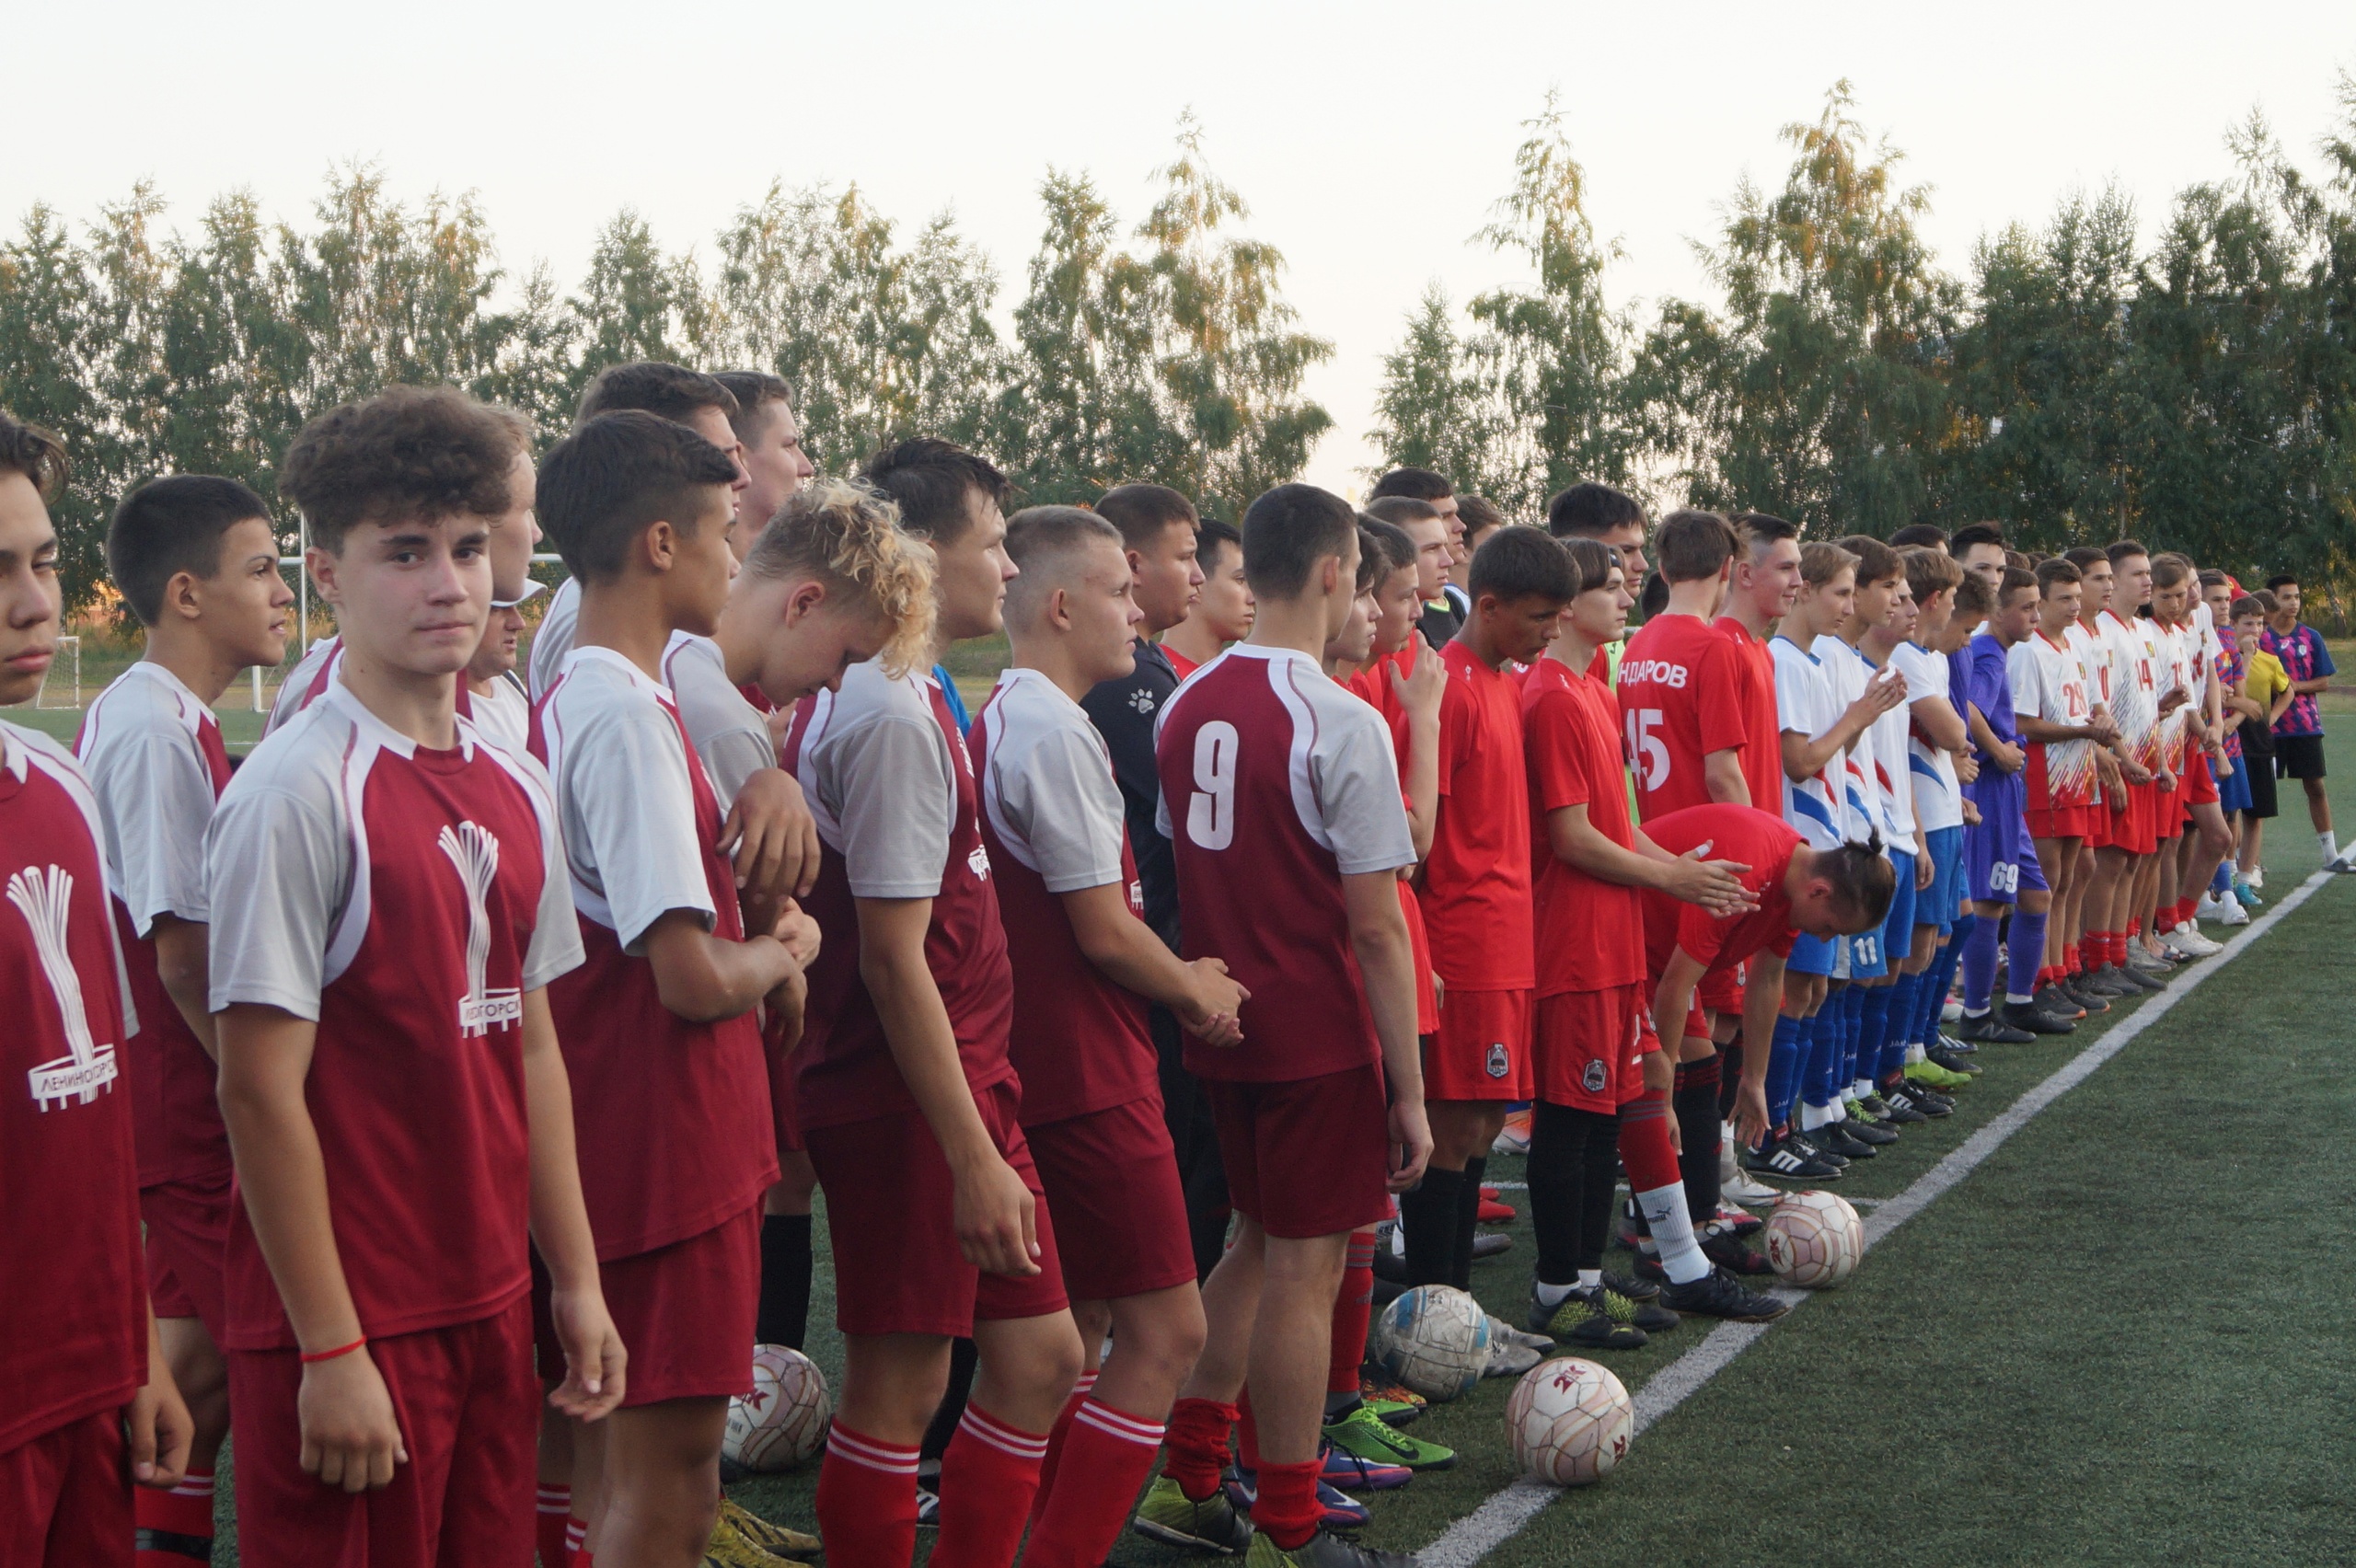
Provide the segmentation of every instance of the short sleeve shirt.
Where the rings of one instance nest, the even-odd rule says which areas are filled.
[[[1590,825],[1614,845],[1634,849],[1634,836],[1627,806],[1618,707],[1612,693],[1600,680],[1543,656],[1530,669],[1520,690],[1535,872],[1533,885],[1538,995],[1543,997],[1640,984],[1644,977],[1643,915],[1636,888],[1600,879],[1559,859],[1553,851],[1545,820],[1553,812],[1584,804]]]
[[[2336,667],[2321,635],[2304,623],[2295,623],[2288,635],[2278,633],[2269,625],[2260,633],[2260,648],[2278,658],[2290,682],[2299,682],[2335,675]],[[2273,727],[2275,734],[2284,736],[2322,734],[2319,707],[2314,693],[2295,696],[2281,720]]]
[[[1155,827],[1161,794],[1152,738],[1156,719],[1182,679],[1171,651],[1140,638],[1135,645],[1136,668],[1128,677],[1099,683],[1080,705],[1107,744],[1122,797],[1128,841],[1138,871],[1147,922],[1174,951],[1179,945],[1179,912],[1174,865],[1169,842]]]
[[[1872,730],[1877,792],[1884,815],[1883,831],[1890,842],[1903,848],[1911,843],[1916,824],[1911,778],[1908,763],[1912,701],[1923,694],[1909,685],[1900,703],[1875,720]],[[1870,679],[1880,670],[1862,648],[1855,651]],[[1893,657],[1888,665],[1903,680],[1903,670]]]
[[[2221,645],[2213,656],[2213,669],[2223,695],[2247,695],[2241,690],[2246,672],[2246,663],[2237,646]],[[2222,743],[2223,755],[2238,762],[2244,756],[2238,722],[2228,718]]]
[[[331,636],[313,643],[283,679],[265,726],[265,735],[276,732],[324,691],[331,663],[341,651],[341,637]]]
[[[1933,744],[1911,715],[1923,701],[1949,702],[1950,669],[1946,660],[1913,642],[1902,643],[1892,652],[1891,663],[1907,680],[1907,764],[1917,820],[1925,834],[1962,826],[1961,795],[1952,753]]]
[[[1250,1081],[1299,1081],[1378,1062],[1379,1043],[1350,935],[1341,877],[1395,870],[1416,863],[1390,730],[1380,714],[1330,678],[1304,652],[1248,643],[1237,645],[1196,672],[1161,712],[1157,733],[1162,824],[1175,848],[1188,958],[1216,954],[1253,997],[1242,1005],[1243,1045],[1220,1051],[1187,1041],[1184,1064],[1199,1077]]]
[[[574,644],[581,594],[578,581],[569,577],[549,594],[539,623],[534,630],[529,646],[527,664],[528,686],[537,704],[555,681]]]
[[[1783,732],[1801,734],[1812,741],[1827,732],[1838,720],[1830,682],[1816,653],[1781,634],[1769,643],[1775,671],[1779,726]],[[1782,799],[1784,819],[1801,832],[1810,845],[1821,848],[1836,847],[1845,837],[1846,762],[1844,754],[1837,750],[1817,773],[1802,780],[1786,779]]]
[[[1775,661],[1767,640],[1753,636],[1738,618],[1728,616],[1715,623],[1738,655],[1733,664],[1745,717],[1746,738],[1742,750],[1742,767],[1753,807],[1771,812],[1780,812],[1783,778],[1778,700],[1775,684]]]
[[[1845,750],[1842,759],[1843,834],[1846,837],[1863,841],[1887,826],[1877,782],[1877,755],[1875,732],[1870,727],[1855,738]],[[1863,695],[1873,670],[1853,647],[1835,636],[1819,636],[1811,649],[1827,683],[1830,720],[1836,720]]]
[[[2019,738],[2014,705],[2007,650],[1992,634],[1976,634],[1967,649],[1971,663],[1967,699],[1979,709],[1995,738],[2008,744],[2018,744]],[[1982,754],[1979,759],[1984,767],[1990,766],[1990,759]]]
[[[2160,764],[2160,738],[2157,709],[2158,685],[2154,647],[2147,635],[2149,622],[2125,620],[2106,609],[2098,618],[2103,639],[2109,651],[2112,683],[2108,700],[2111,715],[2120,731],[2121,741],[2129,755],[2143,767],[2156,770]]]
[[[709,638],[674,631],[663,659],[664,678],[723,813],[732,808],[737,794],[756,771],[777,767],[776,746],[763,713],[727,678],[724,658],[717,643]]]
[[[1741,755],[1750,743],[1750,711],[1746,706],[1739,652],[1715,626],[1694,616],[1664,614],[1652,618],[1629,640],[1618,670],[1618,697],[1629,740],[1640,820],[1710,801],[1704,759],[1710,753],[1730,750]]]
[[[2007,674],[2015,717],[2027,713],[2050,723],[2080,729],[2091,722],[2091,708],[2083,662],[2067,642],[2050,640],[2040,628],[2007,651]],[[2043,780],[2044,802],[2032,799],[2031,803],[2064,807],[2085,805],[2094,801],[2096,778],[2095,744],[2088,738],[2050,743],[2029,743]]]
[[[1715,804],[1678,813],[1645,826],[1648,836],[1663,850],[1679,857],[1706,846],[1703,859],[1731,860],[1750,867],[1739,879],[1760,899],[1757,909],[1724,918],[1654,890],[1644,890],[1647,984],[1657,985],[1675,951],[1683,950],[1710,974],[1727,973],[1761,951],[1787,956],[1796,934],[1784,882],[1793,856],[1804,842],[1798,831],[1769,813],[1737,805]]]
[[[306,1093],[326,1167],[331,1226],[363,1330],[374,1338],[467,1322],[502,1309],[527,1289],[528,1154],[524,1091],[522,998],[580,964],[582,942],[569,908],[554,803],[538,764],[485,741],[462,716],[452,750],[426,749],[384,725],[340,683],[254,751],[224,792],[206,843],[212,1008],[262,1004],[317,1023]],[[233,1198],[225,1265],[229,1349],[270,1349],[295,1343],[241,1198]]]
[[[1452,641],[1438,653],[1448,673],[1439,724],[1438,808],[1420,897],[1436,972],[1449,987],[1469,990],[1520,990],[1533,986],[1530,819],[1519,688],[1513,675],[1489,667],[1460,641]]]

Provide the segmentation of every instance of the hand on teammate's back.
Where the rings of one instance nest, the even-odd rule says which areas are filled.
[[[767,768],[753,773],[740,790],[722,827],[719,849],[731,857],[739,891],[753,897],[803,896],[815,882],[821,854],[815,822],[797,781],[781,769]]]
[[[1703,860],[1701,847],[1679,858],[1667,872],[1664,890],[1681,901],[1702,906],[1719,917],[1738,915],[1758,908],[1758,895],[1739,880],[1750,867],[1731,860]]]

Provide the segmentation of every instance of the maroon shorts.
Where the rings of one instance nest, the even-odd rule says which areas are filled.
[[[1065,1290],[1072,1300],[1112,1300],[1193,1284],[1196,1277],[1184,1193],[1161,1097],[1157,1092],[1120,1105],[1025,1129],[1030,1148],[1054,1215]]]
[[[2194,750],[2182,777],[2182,797],[2185,807],[2218,803],[2220,797],[2212,760],[2205,751]]]
[[[999,1150],[1034,1196],[1038,1274],[1019,1277],[985,1274],[964,1260],[954,1230],[953,1175],[927,1122],[913,1110],[864,1121],[806,1130],[807,1149],[826,1195],[828,1230],[835,1264],[837,1327],[848,1335],[906,1333],[969,1337],[976,1320],[1004,1320],[1048,1315],[1068,1306],[1055,1228],[1034,1159],[1016,1116],[1020,1090],[1009,1080],[976,1095],[976,1107]]]
[[[1533,994],[1532,990],[1459,990],[1452,986],[1446,989],[1439,1009],[1439,1032],[1422,1055],[1426,1101],[1508,1101],[1530,1098],[1530,1045]]]
[[[647,1252],[601,1262],[599,1274],[606,1306],[628,1355],[625,1408],[686,1398],[725,1398],[751,1391],[751,1360],[759,1301],[761,1205],[757,1203],[708,1231]],[[562,1376],[561,1347],[557,1348],[556,1375]]]
[[[55,1428],[0,1454],[0,1564],[7,1568],[133,1568],[135,1560],[132,1484],[121,1412],[110,1408]]]
[[[225,1173],[214,1183],[167,1182],[140,1190],[140,1208],[145,1229],[145,1260],[150,1294],[157,1319],[197,1317],[218,1343],[225,1324],[224,1269],[230,1205],[230,1181]]]
[[[1640,1064],[1643,1054],[1659,1049],[1657,1038],[1646,1025],[1647,1007],[1642,985],[1634,984],[1604,990],[1564,993],[1540,998],[1537,1007],[1532,1052],[1536,1098],[1547,1102],[1609,1114],[1644,1093]]]
[[[2028,806],[2026,813],[2028,830],[2033,839],[2062,839],[2088,837],[2092,832],[2091,818],[2103,808],[2085,803],[2043,806]]]
[[[530,1301],[521,1296],[508,1309],[476,1321],[374,1340],[366,1347],[390,1395],[408,1457],[387,1487],[352,1495],[303,1471],[297,1401],[303,1369],[294,1349],[228,1353],[239,1558],[249,1568],[448,1568],[528,1563],[534,1548],[536,1464],[541,1394],[532,1361]]]
[[[1388,1218],[1392,1213],[1388,1182],[1391,1156],[1387,1097],[1380,1066],[1372,1063],[1308,1079],[1265,1081],[1201,1080],[1213,1115],[1232,1206],[1276,1238],[1302,1239],[1342,1234]]]

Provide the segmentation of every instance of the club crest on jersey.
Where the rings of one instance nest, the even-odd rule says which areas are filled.
[[[29,1090],[40,1112],[64,1107],[73,1099],[88,1105],[118,1078],[115,1045],[96,1043],[90,1032],[80,981],[73,966],[68,941],[73,873],[54,864],[42,869],[26,867],[11,876],[6,889],[9,901],[21,912],[31,932],[39,963],[56,999],[69,1047],[68,1055],[28,1069]]]
[[[1154,712],[1158,705],[1151,692],[1142,688],[1132,691],[1127,700],[1133,710],[1141,715]]]
[[[986,846],[978,841],[968,856],[968,867],[976,878],[987,881],[990,873],[990,863]]]
[[[1510,1075],[1510,1059],[1507,1046],[1502,1043],[1493,1043],[1487,1052],[1484,1066],[1486,1073],[1493,1078],[1503,1079]]]
[[[456,871],[467,897],[468,927],[467,956],[468,990],[458,1002],[462,1035],[482,1035],[496,1028],[516,1027],[522,1018],[519,988],[491,989],[486,986],[491,928],[487,900],[498,866],[500,848],[496,836],[469,820],[441,828],[437,843]]]
[[[1582,1087],[1589,1094],[1600,1094],[1605,1090],[1608,1080],[1608,1068],[1601,1059],[1591,1059],[1584,1066],[1581,1078]]]

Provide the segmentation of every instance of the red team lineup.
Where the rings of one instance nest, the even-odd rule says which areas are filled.
[[[1266,1568],[1404,1568],[1353,1537],[1380,1493],[1457,1458],[1408,1430],[1423,1401],[1368,1365],[1372,1313],[1469,1300],[1490,1155],[1523,1107],[1536,1260],[1519,1320],[1472,1313],[1480,1374],[1519,1376],[1553,1351],[1632,1352],[1687,1320],[1773,1320],[1753,1205],[1935,1129],[1987,1049],[2063,1032],[2216,948],[2195,920],[2246,921],[2277,768],[2303,781],[2335,870],[2314,697],[2333,671],[2287,577],[2260,593],[2131,540],[2032,559],[1991,526],[1815,541],[1772,515],[1645,508],[1604,484],[1572,485],[1530,526],[1417,468],[1385,475],[1364,510],[1305,483],[1273,488],[1230,525],[1161,485],[1117,485],[1091,506],[1025,506],[987,457],[922,436],[819,478],[780,379],[646,362],[601,372],[560,442],[453,389],[396,386],[311,420],[280,463],[336,633],[288,676],[264,741],[233,767],[210,709],[237,676],[283,663],[292,614],[272,503],[229,478],[167,475],[121,499],[106,548],[145,654],[91,704],[72,748],[0,722],[0,962],[17,1006],[0,1085],[0,1261],[52,1284],[0,1303],[0,1568],[208,1562],[221,1455],[234,1441],[237,1560],[264,1566],[909,1564],[922,1527],[950,1568],[1097,1568],[1125,1532]],[[808,1532],[752,1515],[721,1492],[730,1401],[751,1390],[753,1347],[803,1347],[822,1189],[844,1355]],[[74,455],[0,413],[0,704],[32,698],[58,645],[55,497]],[[941,655],[1003,630],[1011,661],[969,724]],[[542,536],[568,567],[516,668]],[[1616,1224],[1636,1262],[1604,1267]]]

